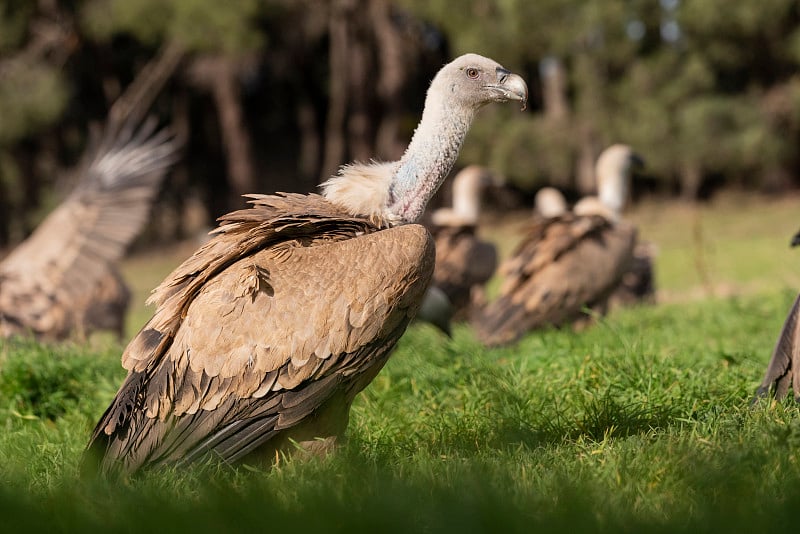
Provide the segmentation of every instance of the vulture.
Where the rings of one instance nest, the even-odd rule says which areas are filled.
[[[617,286],[630,265],[636,240],[636,228],[618,217],[627,197],[632,166],[639,165],[640,160],[630,148],[624,145],[613,145],[599,157],[597,169],[598,196],[582,198],[572,210],[558,214],[557,210],[545,209],[530,222],[523,240],[509,258],[502,263],[498,271],[502,279],[498,297],[474,313],[471,319],[478,339],[487,346],[501,346],[516,342],[528,331],[548,326],[560,326],[582,320],[584,308],[593,307],[604,312],[607,298]],[[556,197],[550,190],[545,195]]]
[[[117,128],[108,128],[101,138],[87,152],[79,169],[79,180],[74,190],[36,229],[33,233],[0,263],[0,336],[31,335],[41,340],[62,340],[74,334],[85,335],[96,329],[109,328],[121,336],[130,294],[114,264],[138,234],[146,221],[151,203],[167,170],[177,159],[177,144],[167,130],[155,131],[155,121],[149,120],[139,127],[130,124]]]
[[[249,195],[251,207],[222,216],[211,240],[180,265],[155,289],[149,301],[157,306],[153,316],[123,351],[122,363],[129,373],[90,437],[83,466],[104,474],[127,473],[202,460],[271,462],[281,452],[323,453],[333,448],[347,427],[351,403],[380,370],[419,307],[434,270],[434,242],[428,231],[417,222],[429,201],[451,169],[477,110],[490,102],[527,101],[527,87],[522,78],[488,58],[468,53],[443,66],[430,84],[420,122],[404,155],[396,162],[345,165],[322,186],[322,194]]]
[[[486,187],[500,182],[495,175],[485,168],[474,164],[463,169],[453,178],[452,191],[452,208],[439,208],[432,213],[430,229],[435,241],[436,256],[432,287],[439,288],[450,301],[455,319],[467,319],[470,305],[483,303],[483,287],[493,275],[497,266],[497,248],[491,243],[478,238],[477,231],[481,196]]]
[[[791,386],[796,403],[800,401],[800,320],[800,295],[798,295],[793,304],[785,321],[775,346],[763,380],[756,392],[756,400],[769,395],[772,390],[777,400],[784,400]],[[790,247],[800,246],[800,231],[792,237]]]

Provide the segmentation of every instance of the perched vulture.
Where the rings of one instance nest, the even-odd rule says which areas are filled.
[[[460,171],[453,179],[452,194],[452,208],[440,208],[432,213],[430,229],[435,241],[436,257],[432,286],[440,289],[450,301],[455,319],[466,319],[471,305],[484,303],[483,287],[493,275],[497,266],[497,248],[491,243],[478,238],[477,229],[480,207],[480,199],[486,187],[498,183],[496,176],[487,169],[476,165],[471,165]]]
[[[800,320],[800,295],[798,295],[793,304],[785,321],[774,349],[763,380],[756,393],[756,399],[767,396],[772,390],[776,399],[781,400],[785,398],[791,386],[795,401],[800,403]],[[794,247],[800,245],[800,231],[793,236],[790,245]]]
[[[527,88],[523,80],[489,59],[469,53],[444,66],[430,84],[422,118],[403,157],[397,162],[348,165],[322,186],[323,194],[250,195],[252,207],[223,216],[214,236],[162,282],[149,300],[157,305],[154,315],[123,352],[122,361],[129,374],[94,431],[88,446],[86,466],[98,466],[101,472],[128,472],[208,458],[231,462],[247,457],[272,461],[278,450],[325,451],[345,432],[353,398],[375,377],[418,309],[434,269],[433,237],[416,222],[454,163],[476,112],[486,103],[527,100]]]
[[[166,130],[154,133],[155,122],[147,121],[141,128],[125,127],[108,131],[95,146],[87,151],[77,186],[67,199],[40,224],[30,237],[17,247],[0,265],[0,336],[31,335],[43,340],[61,340],[74,333],[87,334],[93,330],[108,327],[121,334],[129,294],[114,265],[144,225],[153,199],[168,168],[177,158],[177,145]],[[121,315],[113,317],[104,316],[112,311]]]
[[[472,315],[472,323],[479,339],[489,347],[514,343],[528,331],[547,326],[559,326],[581,320],[583,308],[592,307],[604,312],[607,298],[619,283],[630,264],[636,240],[636,228],[618,218],[627,194],[631,168],[638,160],[631,148],[616,144],[606,155],[609,159],[600,158],[604,165],[598,165],[598,197],[587,197],[578,202],[572,211],[549,217],[535,216],[523,240],[512,255],[500,265],[499,271],[502,281],[498,298]]]

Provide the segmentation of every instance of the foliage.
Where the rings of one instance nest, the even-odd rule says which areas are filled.
[[[360,159],[395,157],[413,131],[429,80],[445,58],[472,50],[491,56],[527,78],[532,93],[526,114],[506,109],[485,110],[468,137],[459,164],[478,163],[492,166],[524,192],[551,183],[575,195],[592,189],[590,161],[607,145],[620,141],[632,144],[647,162],[648,185],[663,195],[678,192],[691,199],[719,184],[778,190],[797,184],[800,163],[800,8],[794,0],[742,0],[731,6],[722,0],[594,0],[464,0],[455,10],[452,2],[421,0],[232,1],[223,4],[209,0],[84,0],[37,3],[3,0],[0,7],[0,206],[10,216],[0,217],[0,246],[10,245],[31,230],[32,212],[40,209],[57,179],[54,172],[75,163],[86,142],[87,123],[102,121],[111,103],[165,43],[181,43],[189,55],[154,111],[166,121],[172,120],[190,130],[180,179],[164,195],[164,216],[180,235],[187,194],[202,199],[209,223],[224,211],[238,207],[239,192],[311,189],[340,163]],[[547,114],[555,105],[546,98],[547,63],[563,67],[564,84],[556,90],[567,111],[558,119]]]
[[[226,3],[224,7],[212,0],[141,0],[134,2],[123,0],[91,0],[81,14],[81,19],[91,35],[107,39],[120,32],[128,32],[147,42],[158,43],[168,39],[174,40],[193,50],[232,53],[251,51],[262,45],[264,37],[256,27],[257,22],[265,3],[254,0],[234,0]]]
[[[6,63],[0,76],[0,117],[2,117],[2,128],[0,128],[0,146],[36,132],[41,128],[49,125],[59,118],[67,103],[66,83],[58,71],[43,63],[25,63],[15,61]]]
[[[415,11],[441,25],[452,41],[455,54],[474,49],[502,58],[505,64],[518,69],[540,63],[546,57],[559,57],[570,75],[567,93],[572,113],[566,124],[539,124],[537,116],[527,118],[531,124],[523,136],[519,126],[486,128],[469,142],[487,148],[490,162],[504,161],[507,173],[515,182],[527,187],[552,179],[553,160],[575,160],[578,147],[587,141],[595,154],[606,145],[621,141],[634,145],[648,160],[648,174],[657,177],[664,191],[677,181],[689,197],[697,193],[686,170],[698,167],[703,175],[723,175],[729,183],[751,182],[777,169],[796,167],[798,127],[772,122],[761,104],[764,92],[790,82],[800,66],[795,50],[800,12],[792,0],[744,1],[731,8],[721,1],[656,2],[612,0],[600,2],[562,1],[469,1],[463,9],[452,10],[446,2],[406,1]],[[525,146],[535,157],[503,160],[507,145]],[[797,113],[796,101],[780,110],[783,118]],[[548,102],[538,101],[534,87],[532,107],[536,110]],[[528,69],[532,85],[539,83],[538,72]],[[487,162],[467,154],[464,159],[471,162]],[[589,130],[589,139],[580,137]]]

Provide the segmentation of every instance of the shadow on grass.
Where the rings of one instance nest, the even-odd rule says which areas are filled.
[[[548,406],[525,418],[515,417],[507,413],[497,413],[494,419],[493,439],[486,445],[498,448],[506,448],[511,444],[522,444],[531,449],[541,446],[556,445],[569,441],[589,440],[599,442],[612,438],[622,438],[634,435],[650,434],[665,429],[679,418],[678,410],[666,405],[656,405],[625,401],[615,398],[610,392],[601,396],[589,398],[582,401],[579,409],[560,409],[556,406]]]
[[[29,495],[9,487],[0,490],[0,512],[8,532],[47,531],[77,532],[100,529],[104,532],[280,532],[457,532],[461,533],[498,532],[760,532],[781,530],[795,523],[795,511],[800,504],[800,487],[786,485],[778,495],[752,486],[738,458],[726,458],[710,463],[704,455],[688,456],[681,467],[693,494],[662,514],[653,514],[613,495],[608,487],[591,479],[557,478],[546,492],[534,485],[521,485],[515,472],[477,463],[450,468],[447,472],[416,467],[401,473],[356,463],[354,456],[287,466],[284,471],[223,476],[204,482],[198,477],[180,476],[175,473],[157,474],[134,483],[115,485],[100,481],[82,485],[66,484],[48,495]]]

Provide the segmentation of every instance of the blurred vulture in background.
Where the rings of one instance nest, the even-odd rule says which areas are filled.
[[[628,196],[632,169],[641,166],[641,159],[626,145],[613,145],[604,151],[598,159],[596,171],[598,196],[582,198],[571,212],[557,213],[560,201],[548,202],[554,209],[537,207],[542,214],[535,216],[515,252],[501,264],[499,271],[502,281],[498,298],[472,315],[472,323],[479,339],[488,346],[499,346],[516,342],[528,331],[543,327],[570,324],[581,319],[585,308],[593,308],[604,314],[608,298],[630,266],[636,241],[636,228],[619,218]],[[537,198],[537,204],[545,201]],[[549,196],[556,197],[551,190]]]
[[[561,192],[557,189],[553,187],[543,187],[537,191],[534,201],[534,217],[547,218],[557,217],[563,214],[568,210],[566,200]]]
[[[43,340],[62,340],[73,334],[86,335],[97,329],[109,329],[121,336],[130,295],[115,265],[146,222],[150,207],[168,167],[177,160],[177,147],[166,130],[155,132],[155,121],[149,121],[137,129],[130,125],[118,129],[111,128],[88,150],[78,173],[78,183],[73,191],[0,265],[0,334],[4,337],[15,335],[30,335]]]
[[[453,178],[452,191],[452,207],[436,209],[432,214],[429,229],[434,237],[436,249],[436,261],[432,283],[432,287],[439,288],[452,304],[453,319],[466,321],[471,305],[485,303],[483,287],[493,275],[498,264],[496,247],[491,243],[480,239],[477,234],[482,195],[488,186],[499,185],[503,182],[488,169],[477,165],[472,165],[463,169]]]
[[[153,317],[123,351],[122,364],[130,372],[91,436],[85,467],[96,466],[102,472],[126,472],[211,458],[231,462],[248,457],[269,465],[280,451],[324,452],[346,432],[352,400],[377,375],[420,306],[434,269],[434,242],[428,231],[416,222],[451,169],[476,112],[489,102],[527,101],[526,82],[490,59],[469,53],[444,66],[430,84],[422,118],[403,157],[395,162],[348,165],[322,186],[323,194],[252,195],[252,207],[223,216],[213,237],[164,280],[149,300],[157,306]]]
[[[609,298],[609,306],[613,308],[630,306],[642,304],[656,304],[656,294],[654,268],[654,260],[657,254],[656,247],[652,242],[644,241],[637,241],[630,264],[616,288]]]
[[[77,170],[77,185],[70,195],[39,225],[33,233],[0,263],[0,336],[30,335],[42,340],[63,340],[71,335],[86,336],[96,330],[111,330],[122,338],[130,293],[117,269],[116,263],[144,226],[152,203],[168,169],[178,158],[178,144],[167,130],[156,131],[156,120],[143,120],[155,99],[185,57],[183,46],[167,42],[152,59],[146,63],[110,108],[102,134],[93,138]]]

